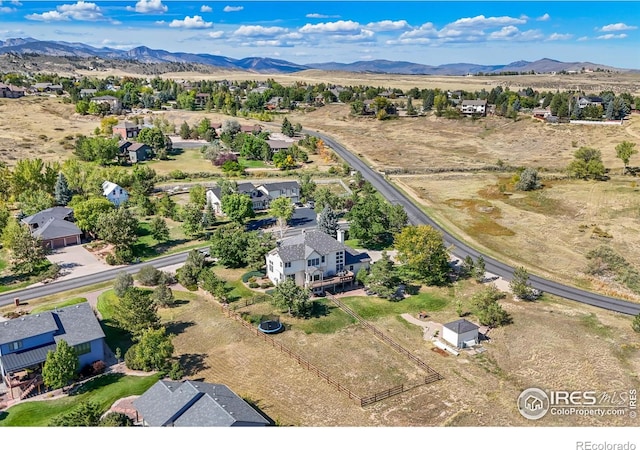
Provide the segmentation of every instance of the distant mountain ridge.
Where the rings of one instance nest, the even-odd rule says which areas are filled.
[[[144,63],[186,63],[201,64],[221,68],[250,71],[258,73],[291,73],[310,69],[373,73],[387,73],[411,75],[463,75],[483,73],[492,74],[503,72],[528,72],[545,73],[565,71],[598,70],[626,71],[627,70],[589,62],[563,62],[546,58],[533,62],[522,60],[503,65],[483,65],[467,63],[457,63],[434,66],[404,61],[375,60],[346,63],[327,62],[302,65],[279,59],[256,57],[237,59],[217,55],[174,52],[142,46],[127,50],[123,50],[106,47],[98,48],[85,44],[60,41],[42,41],[31,38],[10,38],[5,40],[0,40],[0,53],[31,54],[64,57],[95,58],[136,61]]]

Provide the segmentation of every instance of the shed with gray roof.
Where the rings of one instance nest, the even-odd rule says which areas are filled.
[[[170,426],[184,427],[266,426],[271,423],[225,385],[191,381],[178,382],[176,381],[160,380],[141,396],[134,400],[133,404],[145,425],[155,427],[166,427]]]

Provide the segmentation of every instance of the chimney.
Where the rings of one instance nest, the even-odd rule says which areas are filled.
[[[337,229],[337,239],[340,243],[344,244],[344,230],[340,229]]]

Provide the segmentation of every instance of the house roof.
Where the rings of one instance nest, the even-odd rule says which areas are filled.
[[[269,146],[271,150],[275,150],[286,149],[290,148],[294,143],[295,142],[289,142],[281,140],[269,140],[271,139],[267,140],[266,141]]]
[[[263,129],[262,128],[259,124],[254,124],[256,125],[241,125],[240,130],[241,132],[245,132],[245,133],[249,132],[251,133],[255,132],[259,132]]]
[[[22,219],[22,222],[28,225],[33,225],[37,224],[38,227],[42,226],[46,223],[52,218],[63,220],[73,213],[73,209],[67,207],[61,206],[56,206],[51,208],[40,211],[37,213]]]
[[[163,426],[167,425],[182,426],[231,426],[238,422],[247,422],[263,425],[270,423],[225,385],[190,381],[178,382],[160,380],[141,396],[132,403],[149,426]]]
[[[7,321],[0,324],[0,345],[48,333],[53,332],[55,341],[65,340],[71,346],[106,337],[90,305],[85,302],[63,308],[25,316]]]
[[[250,194],[256,190],[255,186],[251,183],[246,182],[248,183],[239,183],[237,186],[237,192],[243,194]]]
[[[215,195],[216,198],[221,201],[221,190],[220,188],[216,186],[216,187],[209,188],[208,191],[211,191],[213,195]]]
[[[24,351],[9,354],[1,356],[2,365],[6,372],[10,372],[33,366],[46,361],[46,358],[49,351],[56,351],[56,344],[49,344],[44,346]]]
[[[365,252],[359,252],[345,245],[345,265],[351,265],[367,261],[368,263],[372,258]]]
[[[327,234],[317,230],[305,230],[302,234],[281,240],[279,244],[272,252],[278,254],[283,262],[291,262],[305,259],[314,252],[320,255],[326,255],[348,249],[346,246]]]
[[[446,328],[458,334],[462,334],[471,331],[480,329],[478,326],[470,322],[465,319],[461,319],[442,325]]]
[[[147,144],[141,143],[132,143],[128,148],[129,151],[137,151],[143,149],[149,149],[149,147]]]
[[[73,223],[62,219],[54,218],[50,218],[44,225],[40,226],[34,231],[32,232],[32,236],[39,237],[44,240],[48,240],[58,238],[81,235],[82,231]]]
[[[462,100],[461,105],[464,106],[486,106],[487,104],[487,100]]]
[[[125,140],[120,140],[118,143],[118,148],[122,151],[128,149],[133,143],[129,141]]]
[[[265,183],[260,185],[268,191],[282,190],[289,189],[298,189],[299,185],[297,181],[282,181],[284,182]]]
[[[103,193],[104,196],[108,196],[111,192],[117,188],[120,188],[120,186],[112,182],[108,181],[104,181],[102,185]]]
[[[118,100],[118,98],[113,96],[107,95],[105,96],[100,96],[92,98],[91,101],[109,101]]]
[[[138,129],[139,127],[138,125],[132,122],[126,121],[122,121],[112,127],[112,129]],[[97,97],[95,98],[99,98],[101,97]]]

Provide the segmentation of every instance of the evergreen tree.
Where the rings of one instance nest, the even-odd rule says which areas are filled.
[[[317,226],[318,230],[323,232],[335,238],[337,235],[337,231],[339,227],[337,218],[333,210],[329,204],[327,204],[322,211],[318,216],[317,221]]]
[[[216,219],[215,212],[211,203],[211,202],[207,201],[206,204],[205,209],[202,220],[202,224],[204,228],[209,228],[214,226],[216,222]]]
[[[289,118],[285,117],[282,123],[281,132],[285,135],[289,137],[293,137],[295,133],[292,125],[288,119]]]
[[[485,271],[486,271],[484,259],[482,255],[479,255],[476,261],[474,268],[474,277],[477,283],[483,283],[485,279]]]
[[[124,295],[120,300],[114,312],[114,317],[120,327],[128,331],[134,335],[138,335],[148,328],[153,328],[157,326],[159,322],[159,318],[157,314],[157,306],[149,292],[136,288],[131,288],[126,291]]]
[[[134,282],[133,276],[126,272],[122,271],[117,274],[115,279],[113,288],[116,295],[121,298],[125,295],[126,291],[133,286]]]
[[[45,385],[53,390],[67,386],[74,378],[79,368],[79,362],[78,357],[73,347],[70,347],[66,341],[60,340],[55,351],[49,351],[46,358],[42,371],[43,380]]]
[[[68,186],[66,178],[62,172],[59,171],[54,190],[54,195],[56,204],[62,206],[66,206],[72,198],[72,193]]]

